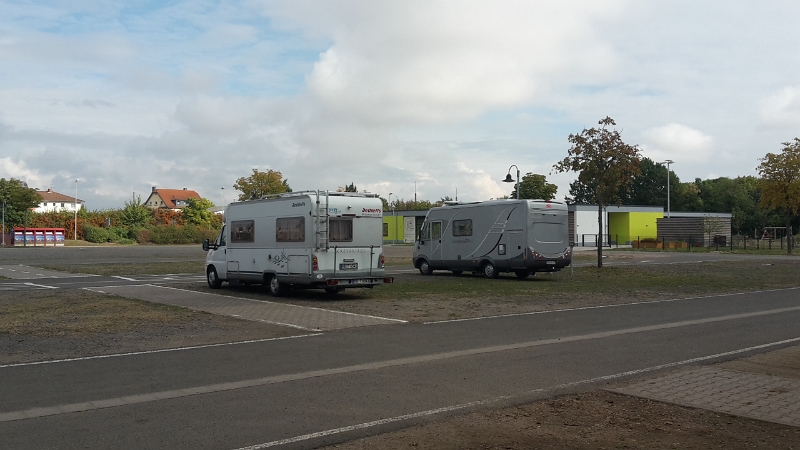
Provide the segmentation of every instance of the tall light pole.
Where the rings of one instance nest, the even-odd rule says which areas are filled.
[[[225,199],[224,194],[225,186],[221,187],[222,197],[222,206],[225,206]]]
[[[668,159],[667,160],[663,162],[667,165],[668,172],[667,177],[667,218],[670,218],[670,165],[675,161]]]
[[[516,198],[519,199],[520,197],[520,172],[519,168],[515,165],[512,164],[508,169],[508,173],[506,177],[503,181],[504,182],[514,182],[511,175],[511,167],[516,168]]]
[[[6,246],[5,219],[6,199],[4,198],[3,197],[2,204],[2,246]]]
[[[78,183],[79,179],[75,179],[75,194],[74,221],[74,240],[77,241],[77,216],[78,208],[77,210],[78,200]]]
[[[457,187],[458,186],[454,185],[455,191],[455,200],[457,203],[458,199],[458,194]]]

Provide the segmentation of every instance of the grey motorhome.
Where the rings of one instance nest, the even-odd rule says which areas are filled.
[[[290,286],[324,288],[327,293],[334,294],[346,288],[369,288],[394,280],[384,274],[382,200],[373,194],[344,193],[321,191],[307,191],[268,196],[263,199],[231,203],[224,211],[224,225],[215,242],[204,241],[203,248],[207,250],[206,271],[208,285],[212,288],[219,288],[223,282],[265,284],[272,295],[282,295]]]
[[[543,200],[496,200],[483,202],[452,204],[431,209],[424,220],[413,254],[413,264],[422,274],[429,275],[435,270],[448,270],[458,275],[465,271],[481,273],[488,278],[495,278],[502,272],[512,272],[522,279],[536,272],[555,272],[570,264],[571,252],[569,241],[567,206],[563,203]]]

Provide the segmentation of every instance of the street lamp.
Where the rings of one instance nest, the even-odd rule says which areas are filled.
[[[222,206],[225,206],[225,199],[224,194],[225,186],[221,187],[222,197]]]
[[[670,218],[670,164],[674,163],[674,161],[669,159],[663,162],[666,164],[668,169],[667,180],[667,218]]]
[[[454,185],[455,191],[455,200],[457,203],[458,199],[458,195],[457,186]]]
[[[516,168],[516,198],[519,199],[520,197],[520,173],[519,168],[515,165],[512,164],[508,169],[508,173],[506,177],[503,181],[504,182],[510,182],[508,183],[514,182],[514,178],[513,180],[510,172],[512,167]]]
[[[74,240],[77,241],[77,218],[78,206],[77,208],[78,202],[78,183],[79,179],[75,179],[75,197],[74,201],[75,205],[74,210]]]
[[[4,198],[3,197],[2,204],[2,244],[3,248],[6,244],[5,221],[5,219],[6,199]]]

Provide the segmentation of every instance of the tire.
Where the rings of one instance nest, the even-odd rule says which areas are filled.
[[[482,269],[483,276],[489,279],[494,279],[498,277],[499,273],[496,268],[491,262],[486,262]]]
[[[212,289],[218,289],[221,287],[222,283],[214,267],[212,266],[207,269],[207,280],[208,286]]]
[[[531,275],[531,271],[529,270],[518,270],[514,272],[516,276],[520,279],[524,279]]]
[[[287,291],[287,287],[282,283],[280,283],[276,276],[270,276],[267,285],[269,293],[273,296],[278,297],[285,295]]]
[[[464,273],[463,272],[462,270],[454,270],[453,269],[452,274],[456,276],[459,276]]]
[[[430,275],[433,273],[433,269],[432,269],[429,264],[427,260],[422,260],[419,264],[419,270],[421,274],[426,275]]]

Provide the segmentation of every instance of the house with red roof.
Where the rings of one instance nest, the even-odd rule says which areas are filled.
[[[152,191],[148,198],[144,201],[143,206],[154,210],[160,208],[170,209],[174,211],[179,211],[188,204],[187,199],[192,198],[201,199],[198,193],[192,190],[186,188],[180,189],[160,189],[152,186]]]
[[[36,191],[42,198],[42,199],[38,206],[31,210],[38,213],[66,211],[73,212],[80,209],[83,205],[84,201],[71,196],[59,193],[52,190],[52,188],[49,188],[45,191],[38,190]]]

